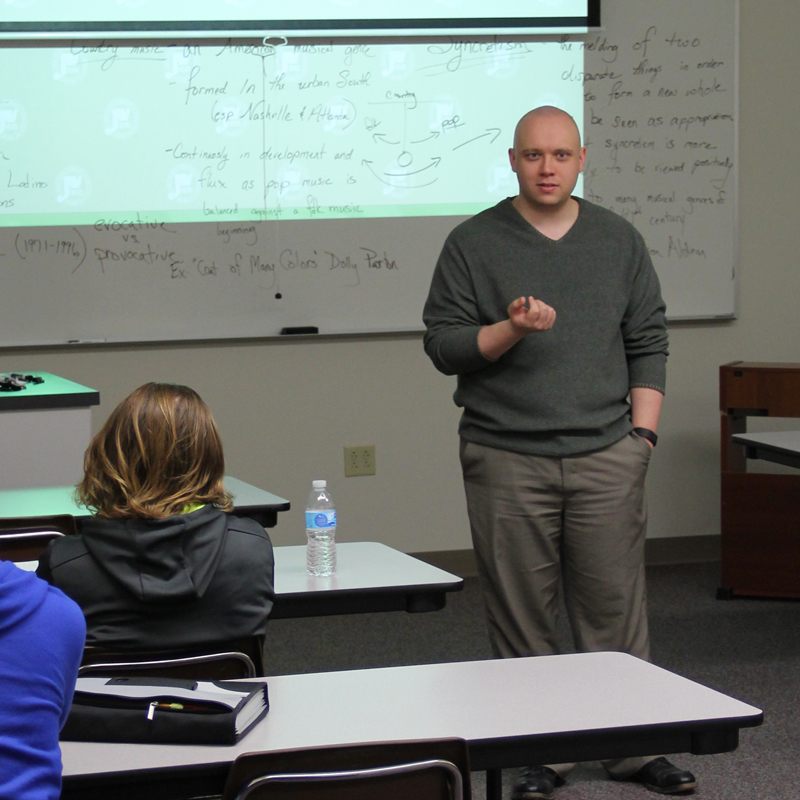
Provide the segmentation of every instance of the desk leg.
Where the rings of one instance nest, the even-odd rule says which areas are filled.
[[[502,791],[503,787],[502,778],[502,769],[492,769],[486,771],[486,784],[487,800],[502,800]]]

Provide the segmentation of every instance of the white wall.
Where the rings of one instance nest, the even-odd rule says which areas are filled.
[[[146,380],[185,382],[198,390],[211,407],[223,433],[229,473],[290,499],[294,510],[281,516],[273,538],[278,545],[303,542],[301,511],[311,478],[327,477],[337,499],[342,540],[372,538],[408,551],[461,549],[471,546],[458,468],[456,428],[459,414],[451,399],[455,381],[437,374],[424,355],[419,335],[294,342],[221,343],[159,346],[0,351],[0,370],[47,370],[100,390],[101,406],[94,411],[95,430],[121,397]],[[740,250],[738,319],[730,322],[683,324],[672,326],[667,398],[649,479],[651,537],[708,535],[719,532],[719,445],[718,366],[732,360],[800,362],[800,270],[797,266],[800,179],[796,146],[800,124],[800,47],[800,4],[783,0],[741,0],[739,229]],[[374,443],[378,471],[376,477],[343,478],[343,446]]]

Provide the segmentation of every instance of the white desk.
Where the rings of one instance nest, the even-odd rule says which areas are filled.
[[[745,447],[746,458],[765,460],[793,467],[800,468],[800,431],[787,431],[783,432],[752,433],[748,434],[736,434],[732,435],[732,441]]]
[[[275,547],[275,601],[270,619],[391,611],[423,612],[439,610],[446,605],[446,593],[462,590],[464,579],[380,543],[379,542],[337,543],[337,572],[331,577],[313,577],[306,572],[305,546],[289,546]],[[23,569],[36,570],[37,561],[18,563]]]
[[[158,787],[158,797],[183,798],[220,791],[232,762],[240,753],[354,743],[448,737],[463,737],[469,744],[472,769],[492,771],[487,782],[490,794],[497,797],[499,769],[538,763],[553,763],[666,753],[712,754],[737,748],[739,728],[759,726],[764,718],[761,710],[620,652],[440,664],[269,677],[270,710],[266,718],[235,746],[168,746],[62,742],[64,798],[151,796],[149,787]]]
[[[412,613],[440,610],[446,603],[446,593],[462,590],[463,579],[380,543],[371,542],[337,543],[337,572],[329,577],[315,577],[308,574],[306,567],[306,549],[304,545],[275,547],[275,583],[276,599],[270,619],[403,610]]]

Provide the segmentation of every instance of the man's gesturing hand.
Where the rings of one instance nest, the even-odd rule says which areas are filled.
[[[481,328],[478,335],[478,345],[482,354],[490,360],[497,360],[520,340],[530,333],[547,331],[553,327],[556,317],[555,309],[531,296],[517,298],[508,307],[508,319]]]
[[[522,335],[532,332],[546,331],[552,328],[556,319],[556,313],[554,309],[545,303],[531,296],[527,298],[520,297],[513,301],[508,308],[509,320],[513,328]]]

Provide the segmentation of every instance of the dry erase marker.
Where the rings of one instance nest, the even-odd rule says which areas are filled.
[[[299,326],[295,327],[285,327],[281,329],[280,334],[281,336],[290,335],[311,335],[319,333],[319,328],[315,326]]]

